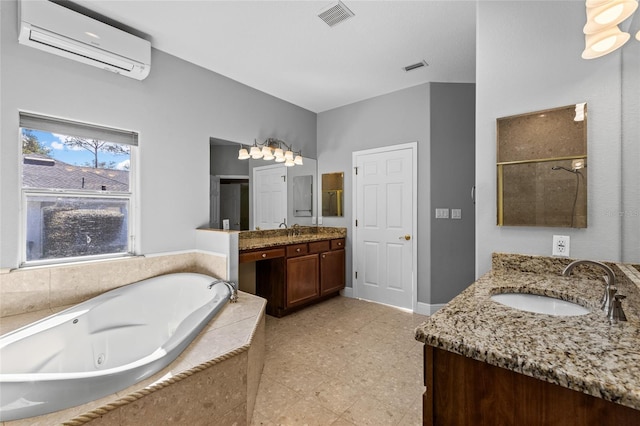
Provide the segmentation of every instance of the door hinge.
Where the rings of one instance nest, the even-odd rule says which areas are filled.
[[[355,175],[358,175],[358,167],[354,167],[355,173]]]
[[[355,279],[357,279],[358,275],[357,270],[355,273]]]
[[[358,227],[358,221],[356,218],[355,222],[355,226]]]

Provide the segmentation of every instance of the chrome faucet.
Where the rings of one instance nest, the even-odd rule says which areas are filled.
[[[615,286],[615,275],[612,269],[605,264],[597,261],[587,260],[577,260],[572,262],[563,270],[562,275],[565,276],[569,276],[575,266],[585,264],[599,267],[605,271],[607,275],[603,277],[606,284],[605,291],[601,301],[601,309],[606,312],[609,317],[611,317],[614,306],[614,302],[616,299],[617,288]]]
[[[238,293],[237,286],[235,283],[218,279],[212,282],[208,285],[208,289],[212,289],[216,284],[221,283],[228,287],[230,293],[229,303],[236,303],[238,300]]]

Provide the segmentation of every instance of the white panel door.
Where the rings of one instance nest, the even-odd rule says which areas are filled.
[[[258,167],[253,169],[253,193],[254,227],[261,229],[277,229],[282,222],[286,224],[287,210],[287,198],[286,167],[283,165],[274,165],[270,166]]]
[[[414,214],[416,202],[414,192],[414,164],[412,148],[396,149],[390,146],[389,151],[368,153],[355,153],[354,157],[357,174],[355,178],[355,216],[357,221],[356,232],[356,261],[353,269],[357,272],[354,288],[356,297],[408,309],[413,309],[414,291]]]

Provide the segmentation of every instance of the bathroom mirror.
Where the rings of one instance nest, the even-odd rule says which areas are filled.
[[[344,172],[332,173],[322,174],[322,216],[344,216],[343,205],[343,184]]]
[[[241,145],[235,142],[210,137],[210,216],[209,227],[216,229],[223,229],[225,219],[229,220],[229,230],[250,230],[255,228],[253,224],[253,186],[251,179],[253,168],[276,163],[272,161],[256,160],[238,160],[238,151]],[[317,209],[317,203],[314,199],[313,188],[317,186],[317,161],[303,156],[303,165],[296,165],[292,167],[286,167],[287,181],[287,224],[313,225]],[[307,211],[295,214],[297,198]],[[299,178],[304,178],[300,181],[298,188],[294,187]],[[310,206],[301,200],[311,200]]]
[[[303,176],[295,176],[293,179],[293,215],[297,217],[311,217],[313,210],[313,175],[305,175]]]
[[[497,119],[497,223],[501,226],[530,226],[587,228],[587,107],[585,102],[573,105],[516,115]]]

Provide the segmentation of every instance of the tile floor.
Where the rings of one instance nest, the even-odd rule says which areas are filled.
[[[424,390],[422,382],[423,357],[422,345],[413,338],[415,327],[425,320],[425,316],[404,312],[390,307],[339,296],[280,319],[268,316],[266,322],[266,349],[265,364],[258,392],[252,425],[381,425],[420,425],[422,417],[422,394]]]

